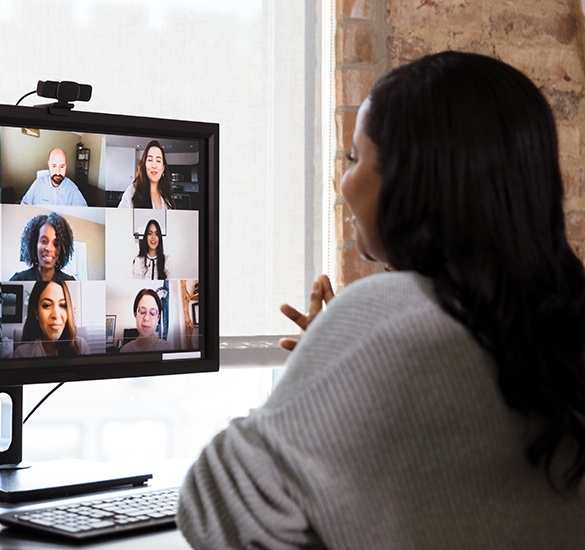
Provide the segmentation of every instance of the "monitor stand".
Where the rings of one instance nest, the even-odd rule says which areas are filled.
[[[22,461],[23,425],[23,386],[0,387],[0,501],[18,503],[46,499],[52,499],[122,487],[143,485],[152,477],[152,473],[139,473],[128,467],[104,463],[79,460],[60,460],[30,464]]]

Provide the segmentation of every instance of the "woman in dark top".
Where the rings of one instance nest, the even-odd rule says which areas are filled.
[[[56,281],[75,280],[72,276],[60,271],[69,261],[73,254],[73,246],[74,240],[73,233],[65,218],[54,212],[48,215],[39,215],[31,219],[27,224],[21,236],[20,255],[20,260],[32,266],[28,269],[14,274],[10,280]]]

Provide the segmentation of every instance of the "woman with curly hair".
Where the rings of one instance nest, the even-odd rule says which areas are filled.
[[[13,358],[26,357],[40,357],[51,356],[70,357],[91,352],[85,339],[78,337],[71,297],[67,285],[64,281],[40,281],[35,284],[30,295],[27,318],[23,330],[22,344],[15,349]]]
[[[171,183],[167,169],[167,163],[163,148],[158,141],[153,140],[149,142],[139,163],[134,181],[125,191],[119,204],[118,208],[137,208],[174,209],[175,205],[171,192]]]
[[[20,260],[32,266],[28,269],[14,274],[10,280],[14,281],[19,280],[53,281],[76,280],[71,276],[60,270],[68,263],[72,256],[74,237],[71,229],[65,218],[54,212],[48,215],[39,215],[31,219],[27,224],[21,237]]]
[[[138,279],[165,280],[171,277],[170,257],[164,253],[163,240],[161,229],[159,223],[153,219],[148,222],[145,229],[143,237],[139,242],[139,252],[133,261],[133,278]]]

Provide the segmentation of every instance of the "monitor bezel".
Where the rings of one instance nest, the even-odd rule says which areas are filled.
[[[0,386],[18,386],[32,384],[126,378],[219,371],[219,124],[213,123],[72,110],[66,113],[52,114],[50,106],[34,107],[0,105],[0,128],[5,126],[66,131],[80,131],[97,134],[192,140],[204,140],[206,144],[204,157],[207,184],[200,212],[200,257],[199,280],[201,296],[206,302],[200,309],[204,328],[202,335],[202,357],[195,359],[174,359],[171,353],[117,354],[92,355],[83,357],[83,365],[73,364],[79,361],[65,358],[19,359],[0,359]]]

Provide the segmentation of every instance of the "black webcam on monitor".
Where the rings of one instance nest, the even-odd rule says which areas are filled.
[[[54,81],[38,81],[36,93],[41,97],[54,98],[60,101],[66,102],[75,101],[87,101],[91,100],[92,88],[90,85],[80,84],[70,81],[64,81],[60,82]]]
[[[73,107],[73,101],[88,101],[91,99],[92,91],[91,85],[84,84],[80,84],[70,81],[38,81],[36,92],[38,96],[57,99],[56,103],[49,105],[50,110],[57,110],[53,114],[61,114],[59,110],[70,111]]]

